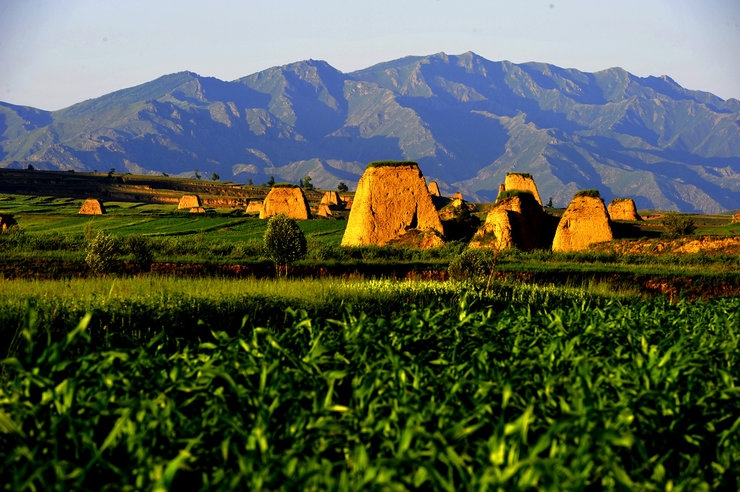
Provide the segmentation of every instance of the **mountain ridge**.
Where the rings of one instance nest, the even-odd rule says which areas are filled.
[[[408,56],[344,74],[323,60],[306,60],[271,68],[229,82],[184,71],[51,112],[0,102],[0,167],[89,171],[114,169],[138,173],[184,175],[216,173],[227,180],[263,182],[273,175],[277,180],[295,182],[309,174],[314,184],[332,190],[340,180],[354,186],[369,161],[399,159],[417,161],[428,180],[436,180],[444,193],[463,192],[470,200],[493,201],[507,172],[532,172],[542,195],[564,207],[579,189],[598,188],[605,200],[620,196],[634,197],[638,207],[711,213],[740,208],[740,100],[724,100],[707,92],[685,89],[668,76],[637,77],[618,67],[590,73],[540,62],[491,61],[470,52],[457,55]]]

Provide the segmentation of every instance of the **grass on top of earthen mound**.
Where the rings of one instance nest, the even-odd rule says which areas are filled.
[[[584,189],[586,190],[581,190],[576,193],[574,197],[587,197],[600,198],[600,193],[598,190],[594,189]]]
[[[395,161],[390,160],[386,161],[375,161],[368,164],[367,169],[373,168],[384,167],[393,167],[414,166],[418,166],[418,163],[411,161]]]
[[[507,176],[511,175],[512,176],[520,176],[524,178],[533,179],[533,177],[531,173],[525,172],[507,172],[506,174]]]
[[[297,184],[285,182],[279,182],[281,183],[276,183],[271,187],[274,188],[300,188]]]
[[[515,197],[522,197],[528,195],[534,199],[534,195],[529,191],[512,189],[513,190],[507,190],[503,191],[499,194],[495,203],[499,203],[508,198]]]

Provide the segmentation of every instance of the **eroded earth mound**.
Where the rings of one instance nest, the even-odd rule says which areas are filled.
[[[380,162],[370,164],[359,181],[346,228],[342,241],[342,246],[383,245],[413,229],[421,231],[435,231],[440,235],[444,234],[442,224],[421,171],[415,162]]]
[[[78,213],[84,215],[101,215],[106,213],[105,207],[101,201],[96,199],[87,199],[83,204],[80,209]]]
[[[518,192],[497,201],[489,212],[484,223],[472,239],[470,246],[476,248],[490,248],[497,250],[516,248],[526,251],[549,248],[552,243],[553,235],[550,216],[543,209],[530,192]]]
[[[579,251],[586,249],[592,244],[614,239],[606,208],[601,198],[597,195],[593,196],[577,194],[573,199],[559,221],[553,241],[552,251],[559,252]]]
[[[201,198],[197,195],[185,195],[181,197],[178,206],[178,210],[197,208],[202,206]]]
[[[262,209],[260,213],[260,218],[265,219],[275,215],[284,214],[288,217],[299,220],[306,220],[311,218],[311,214],[308,201],[302,189],[297,186],[277,186],[272,188],[264,200]]]
[[[642,219],[638,213],[633,199],[629,198],[615,198],[608,204],[608,213],[611,220],[628,221],[641,221]]]
[[[504,184],[502,191],[523,191],[531,193],[540,206],[542,206],[542,202],[532,175],[528,173],[507,173]]]

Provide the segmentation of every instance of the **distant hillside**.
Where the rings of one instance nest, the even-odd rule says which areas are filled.
[[[163,76],[151,82],[52,112],[0,103],[0,167],[107,172],[111,168],[124,172],[191,176],[197,171],[207,178],[215,171],[223,179],[260,184],[270,179],[295,182],[309,174],[315,186],[333,190],[341,180],[353,188],[369,161],[399,159],[417,161],[428,180],[436,180],[444,194],[460,191],[470,199],[493,200],[508,171],[533,173],[543,199],[565,207],[578,189],[597,188],[606,202],[617,196],[634,198],[638,207],[710,213],[740,208],[740,100],[725,101],[709,93],[685,89],[666,76],[639,78],[617,67],[592,74],[541,63],[492,62],[469,52],[455,57],[442,53],[423,57],[406,57],[345,75],[322,61],[309,60],[273,68],[230,82],[186,72]]]

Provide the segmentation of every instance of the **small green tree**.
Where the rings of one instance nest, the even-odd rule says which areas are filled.
[[[136,234],[127,237],[125,241],[125,246],[127,250],[132,256],[133,262],[139,267],[140,271],[150,271],[153,258],[153,253],[150,241],[144,236],[140,234]]]
[[[115,266],[117,260],[118,250],[116,242],[111,236],[101,231],[88,243],[87,250],[87,254],[85,260],[88,265],[96,275],[104,275],[112,272]]]
[[[486,248],[481,248],[477,249],[466,249],[459,255],[451,260],[448,267],[448,272],[450,279],[460,281],[478,283],[486,281],[486,291],[488,290],[498,261],[498,252],[494,250]]]
[[[677,237],[690,235],[695,231],[696,227],[694,219],[692,217],[674,212],[668,212],[663,217],[662,222],[666,235],[670,237]]]
[[[294,262],[304,257],[307,253],[307,242],[305,236],[295,220],[290,218],[283,214],[279,214],[271,217],[268,221],[267,228],[264,237],[264,246],[266,254],[275,265],[277,277],[287,276],[289,265]]]
[[[269,181],[268,179],[267,185],[271,187],[275,184],[275,180],[274,176],[270,176]]]
[[[212,172],[212,173],[211,177],[212,181],[216,181],[220,180],[220,176],[215,172]]]
[[[340,192],[345,192],[349,191],[349,189],[347,185],[343,182],[339,182],[337,189]]]
[[[303,184],[301,187],[307,190],[312,190],[314,189],[314,185],[312,183],[311,177],[308,175],[303,178]]]

